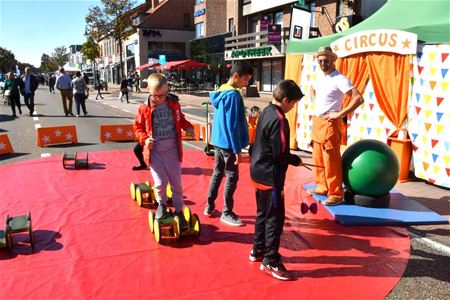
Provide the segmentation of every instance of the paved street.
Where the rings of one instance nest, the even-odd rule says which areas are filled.
[[[135,142],[111,142],[101,143],[99,139],[99,128],[101,124],[128,124],[132,122],[135,113],[139,104],[145,101],[146,93],[137,94],[133,93],[130,97],[130,103],[120,103],[117,86],[110,86],[108,92],[104,93],[104,99],[98,101],[94,100],[97,91],[91,91],[90,99],[86,102],[88,117],[65,117],[63,111],[59,93],[50,94],[45,86],[40,86],[36,96],[36,114],[30,118],[27,108],[22,104],[23,114],[16,119],[11,118],[11,109],[1,101],[0,108],[0,133],[7,133],[13,146],[15,154],[11,155],[1,155],[0,160],[0,165],[24,161],[50,155],[62,155],[65,151],[72,152],[80,152],[119,149],[130,149],[130,156]],[[386,299],[450,299],[450,270],[450,228],[448,224],[439,226],[412,226],[408,228],[412,239],[411,244],[411,257],[403,278]],[[450,217],[450,191],[418,180],[409,182],[396,184],[395,189],[444,216]],[[36,127],[41,126],[63,125],[76,124],[79,144],[73,145],[59,145],[40,148],[36,146]],[[207,92],[194,95],[179,95],[183,110],[192,122],[204,122],[205,116],[205,109],[202,103],[208,100]],[[262,94],[260,98],[245,98],[244,103],[249,107],[256,105],[262,108],[270,101],[270,96]],[[185,148],[203,149],[203,142],[184,142]],[[312,154],[305,152],[299,152],[305,161],[310,160]],[[1,177],[8,174],[1,174]]]

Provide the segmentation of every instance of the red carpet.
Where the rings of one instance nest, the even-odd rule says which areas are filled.
[[[177,242],[166,238],[160,246],[148,229],[148,209],[139,207],[130,197],[129,186],[131,182],[143,182],[150,179],[149,171],[132,171],[130,167],[136,163],[132,150],[89,153],[90,170],[64,170],[60,156],[0,166],[0,222],[4,222],[4,214],[22,215],[31,210],[36,247],[33,254],[27,246],[15,246],[11,252],[0,250],[2,299],[32,298],[73,299],[152,299],[156,298],[179,299],[382,299],[397,283],[404,271],[410,255],[409,235],[404,227],[344,227],[335,223],[327,211],[320,206],[317,215],[301,215],[299,209],[300,202],[314,202],[302,189],[303,184],[311,181],[311,172],[302,168],[290,168],[286,188],[286,223],[280,250],[287,268],[295,272],[298,280],[290,282],[277,281],[259,270],[259,264],[249,262],[248,255],[252,245],[255,211],[254,191],[250,184],[248,162],[241,165],[239,186],[235,195],[235,211],[246,223],[245,227],[235,228],[223,225],[217,216],[211,219],[202,215],[214,160],[198,151],[186,151],[183,166],[183,179],[185,203],[200,216],[202,233],[199,240],[187,237]],[[221,195],[215,206],[222,209],[223,201]],[[26,237],[21,235],[15,238],[15,243]]]

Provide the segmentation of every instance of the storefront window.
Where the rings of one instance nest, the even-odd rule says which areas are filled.
[[[204,36],[204,26],[203,22],[202,22],[195,24],[196,34],[195,38],[199,38]]]
[[[268,92],[272,92],[275,88],[277,83],[282,80],[282,60],[277,59],[275,60],[266,60],[262,62],[261,67],[261,91]]]

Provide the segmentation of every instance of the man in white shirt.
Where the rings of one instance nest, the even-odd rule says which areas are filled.
[[[332,52],[330,47],[323,47],[314,55],[324,75],[316,80],[316,82],[311,89],[312,97],[315,103],[312,131],[313,161],[315,165],[320,166],[315,168],[314,175],[317,186],[315,190],[308,190],[309,193],[326,195],[328,199],[321,203],[325,205],[337,205],[343,202],[342,172],[342,163],[340,151],[342,129],[344,125],[343,118],[354,111],[356,108],[364,102],[363,98],[356,88],[352,84],[348,78],[335,69],[335,62],[338,56]],[[342,107],[344,95],[348,95],[351,99],[347,106]]]

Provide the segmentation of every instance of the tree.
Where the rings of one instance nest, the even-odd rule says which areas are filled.
[[[15,58],[14,54],[10,51],[4,48],[0,47],[0,73],[6,73],[10,71],[15,71],[15,68],[18,63],[18,62]]]
[[[56,71],[59,66],[53,58],[48,55],[44,53],[41,57],[41,64],[40,68],[42,71],[43,72],[47,73]]]
[[[136,4],[135,0],[101,0],[103,8],[96,6],[89,8],[89,12],[85,19],[87,24],[87,33],[92,37],[95,42],[103,38],[113,38],[118,43],[119,51],[121,75],[124,76],[123,67],[123,41],[130,35],[135,32],[135,28],[132,26],[132,22],[130,14],[128,14]]]
[[[53,54],[52,52],[52,58],[58,67],[59,66],[64,66],[68,60],[68,56],[67,49],[65,46],[55,47]]]
[[[95,42],[92,36],[88,36],[87,40],[82,46],[81,51],[84,56],[92,61],[94,61],[95,58],[99,56],[99,45],[96,43]]]

